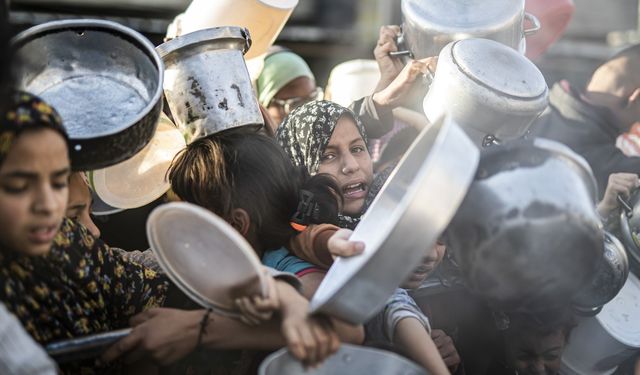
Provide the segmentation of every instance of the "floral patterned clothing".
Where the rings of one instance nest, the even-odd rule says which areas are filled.
[[[44,344],[55,341],[128,327],[128,319],[143,310],[163,304],[169,284],[166,278],[135,263],[124,260],[101,241],[91,236],[85,228],[69,219],[65,219],[49,253],[42,256],[29,256],[4,249],[0,250],[0,299],[21,322],[37,342]]]

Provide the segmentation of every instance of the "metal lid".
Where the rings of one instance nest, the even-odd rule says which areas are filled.
[[[234,301],[238,297],[266,294],[266,280],[261,263],[251,246],[234,228],[221,218],[206,209],[185,202],[177,202],[163,205],[154,210],[147,221],[147,237],[159,264],[171,280],[190,298],[202,306],[214,309],[216,312],[230,316],[238,316]]]
[[[536,99],[545,94],[547,90],[546,82],[541,72],[531,61],[511,48],[495,41],[484,39],[468,39],[455,42],[452,48],[452,58],[461,71],[476,82],[487,88],[516,99]]]
[[[522,14],[524,7],[524,0],[464,0],[460,1],[442,0],[403,0],[402,6],[403,16],[408,19],[417,23],[425,29],[456,33],[465,32],[472,34],[478,30],[496,30],[512,24],[513,20]]]
[[[235,49],[240,50],[244,55],[249,49],[252,42],[249,32],[246,28],[233,26],[228,26],[224,27],[218,27],[200,30],[179,36],[156,47],[156,51],[165,62],[170,59],[172,54],[179,50],[199,47],[211,49]]]
[[[604,306],[602,312],[597,315],[597,319],[604,328],[621,343],[636,348],[640,348],[640,321],[638,318],[640,315],[640,281],[634,274],[630,274],[624,286],[615,298],[609,303]]]

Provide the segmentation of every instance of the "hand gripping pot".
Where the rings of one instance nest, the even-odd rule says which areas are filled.
[[[312,311],[325,313],[355,324],[363,324],[381,309],[397,287],[403,282],[423,257],[426,250],[433,246],[447,226],[465,195],[475,172],[479,157],[479,151],[460,128],[451,119],[441,118],[421,132],[389,178],[353,233],[351,240],[365,242],[365,252],[360,256],[348,258],[337,258],[310,302]]]
[[[234,228],[221,218],[204,208],[184,202],[177,202],[161,205],[152,212],[147,222],[147,234],[149,242],[159,264],[168,276],[184,293],[201,306],[212,309],[218,313],[233,317],[240,316],[234,302],[236,298],[258,295],[265,296],[267,292],[265,273],[260,261],[251,246]]]
[[[89,170],[102,168],[116,164],[134,155],[146,145],[154,134],[162,106],[162,88],[164,65],[150,42],[134,30],[113,22],[100,20],[80,19],[48,22],[28,29],[14,38],[13,46],[16,50],[16,61],[15,70],[18,88],[42,97],[58,111],[70,138],[72,167],[76,170]]]
[[[445,242],[454,255],[463,272],[467,286],[497,309],[509,312],[515,311],[532,312],[543,311],[564,305],[589,282],[601,257],[604,240],[603,229],[595,209],[596,185],[592,172],[586,161],[562,144],[544,139],[529,141],[516,141],[484,150],[474,181],[446,233]]]
[[[251,40],[247,30],[239,27],[218,27],[194,32],[180,36],[157,47],[158,52],[164,61],[166,67],[164,85],[164,90],[167,101],[175,122],[189,143],[197,139],[228,129],[244,126],[261,127],[264,123],[243,57],[251,45]]]
[[[341,344],[340,349],[316,368],[309,369],[289,353],[288,349],[284,348],[272,354],[264,360],[259,369],[259,375],[297,375],[301,374],[316,375],[363,375],[374,374],[397,375],[427,375],[426,371],[412,362],[397,354],[382,350],[346,344]]]
[[[540,24],[536,17],[525,12],[525,0],[466,0],[462,1],[440,0],[402,0],[401,7],[403,19],[403,43],[416,59],[438,55],[444,46],[453,41],[471,38],[484,38],[494,40],[524,54],[526,48],[525,37],[535,34],[540,28]],[[524,28],[525,19],[531,23],[531,28]]]
[[[476,145],[485,147],[490,145],[523,137],[531,124],[544,110],[548,104],[548,87],[542,74],[536,66],[525,57],[512,49],[494,41],[483,39],[468,39],[449,44],[440,53],[434,79],[423,102],[423,108],[426,116],[431,120],[435,119],[446,113],[467,132]]]

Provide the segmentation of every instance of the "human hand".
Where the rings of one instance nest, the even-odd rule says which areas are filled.
[[[277,281],[269,275],[267,275],[267,297],[257,296],[239,298],[235,300],[236,305],[241,313],[240,320],[247,325],[254,326],[271,319],[274,312],[280,309],[279,295],[277,289],[277,283],[284,283],[281,281]]]
[[[432,330],[431,336],[434,342],[438,349],[440,355],[448,368],[455,372],[457,368],[461,363],[461,359],[458,353],[453,341],[444,331],[435,329],[437,330]]]
[[[104,352],[99,360],[108,363],[122,357],[126,363],[132,363],[144,358],[149,358],[161,366],[169,365],[179,360],[195,350],[197,344],[201,321],[205,312],[201,310],[189,311],[164,308],[154,308],[141,313],[131,318],[130,323],[133,329],[129,335],[114,344]]]
[[[287,347],[293,356],[302,362],[307,366],[316,366],[329,356],[338,350],[340,342],[338,336],[333,327],[329,319],[319,316],[310,316],[308,312],[308,301],[289,286],[289,288],[283,289],[281,294],[282,312],[282,322],[281,331],[287,343]]]
[[[394,25],[388,25],[380,28],[378,41],[374,50],[374,56],[378,65],[381,75],[380,80],[375,90],[376,93],[387,87],[400,73],[405,65],[400,58],[389,56],[390,52],[395,52],[398,50],[396,41],[401,32],[401,27]]]
[[[334,234],[330,237],[327,246],[329,251],[333,257],[349,257],[361,254],[364,251],[365,245],[363,242],[357,241],[348,241],[353,232],[347,229],[340,229]]]
[[[597,210],[601,217],[605,218],[613,211],[618,208],[617,196],[621,194],[624,198],[628,198],[634,189],[640,187],[640,180],[636,174],[628,173],[614,173],[609,176],[608,182],[603,199],[597,206]]]
[[[403,101],[407,101],[407,99],[411,97],[412,89],[414,89],[416,81],[419,81],[418,78],[429,72],[435,72],[437,64],[437,57],[429,57],[421,60],[412,60],[405,66],[397,77],[386,87],[373,95],[373,100],[376,105],[393,109],[401,105]]]

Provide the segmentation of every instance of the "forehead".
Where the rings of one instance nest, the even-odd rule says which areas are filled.
[[[336,147],[342,145],[347,145],[351,143],[355,140],[363,140],[359,132],[355,122],[350,116],[342,116],[338,121],[335,127],[329,142],[329,146]]]
[[[19,170],[34,173],[40,173],[47,174],[67,168],[69,168],[69,162],[67,146],[61,135],[54,131],[49,129],[40,129],[32,131],[30,130],[22,133],[15,139],[5,158],[0,167],[0,171],[5,172],[9,172]]]
[[[284,100],[299,97],[305,97],[310,95],[314,91],[316,87],[315,82],[308,77],[304,76],[293,79],[290,83],[288,83],[281,89],[278,92],[275,96],[278,99]]]
[[[69,203],[81,204],[86,203],[88,206],[91,202],[91,194],[89,188],[87,184],[80,173],[74,173],[70,176],[69,185]]]

